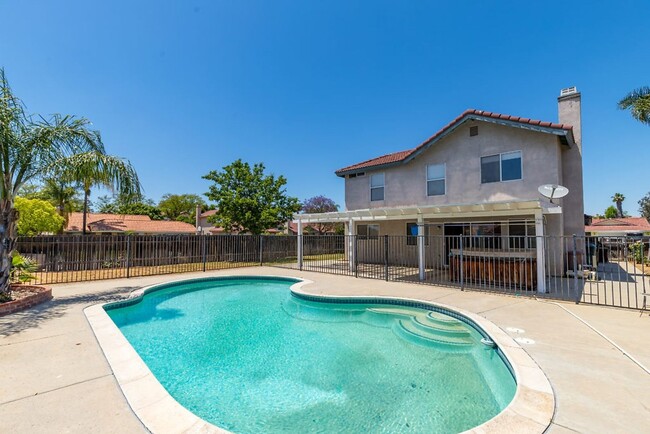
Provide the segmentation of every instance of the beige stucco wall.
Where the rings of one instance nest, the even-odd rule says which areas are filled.
[[[557,166],[561,159],[559,142],[557,136],[523,129],[498,125],[486,122],[470,121],[460,126],[452,133],[439,141],[421,155],[408,163],[377,171],[368,171],[365,176],[345,180],[346,206],[348,210],[383,207],[418,205],[435,205],[477,203],[513,200],[540,199],[537,189],[541,184],[560,183],[562,179],[561,167]],[[518,150],[522,151],[523,180],[481,184],[480,157],[489,155]],[[426,196],[426,165],[446,163],[446,194],[442,196]],[[381,172],[385,174],[384,201],[370,201],[370,174]],[[469,126],[478,125],[480,134],[473,137],[469,137]]]

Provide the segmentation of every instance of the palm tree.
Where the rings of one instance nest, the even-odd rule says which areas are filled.
[[[104,150],[99,133],[88,128],[90,124],[86,119],[69,116],[53,115],[49,119],[27,115],[21,100],[14,95],[5,76],[4,70],[0,68],[0,251],[0,299],[9,299],[11,256],[15,248],[17,212],[14,206],[14,198],[21,186],[45,173],[57,160],[70,155],[91,150],[100,152]]]
[[[615,193],[612,197],[612,201],[616,204],[617,212],[619,218],[622,218],[623,216],[622,202],[625,200],[625,196],[623,194],[619,193]]]
[[[64,160],[77,161],[71,157],[88,153],[97,154],[104,154],[104,149],[99,132],[89,129],[90,123],[87,119],[70,116],[53,115],[48,118],[27,115],[22,101],[15,96],[6,78],[4,70],[0,67],[0,300],[10,299],[10,280],[11,256],[15,250],[16,236],[16,225],[18,214],[14,206],[14,199],[19,189],[27,183],[52,173],[54,169],[63,167]]]
[[[619,109],[625,110],[629,109],[633,117],[634,118],[642,123],[650,125],[650,87],[646,86],[643,86],[631,92],[618,102]]]
[[[78,196],[78,192],[71,182],[67,181],[61,176],[49,178],[44,180],[43,188],[41,192],[42,196],[56,207],[58,214],[64,218],[64,229],[67,225],[69,213],[81,210],[81,202]]]
[[[118,191],[121,196],[136,198],[141,197],[141,185],[136,172],[132,165],[126,160],[97,151],[91,151],[68,156],[60,161],[61,172],[64,179],[79,183],[84,192],[83,207],[83,224],[82,233],[86,235],[87,225],[88,201],[90,193],[92,187],[99,186]]]

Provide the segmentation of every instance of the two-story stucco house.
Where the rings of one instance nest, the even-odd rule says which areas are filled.
[[[304,223],[327,220],[346,222],[348,234],[370,237],[378,235],[415,235],[440,236],[467,235],[503,237],[505,242],[490,247],[506,251],[514,246],[507,238],[522,237],[526,244],[515,246],[529,249],[537,259],[538,290],[543,291],[545,260],[563,261],[564,252],[549,256],[543,249],[563,249],[561,241],[538,243],[533,236],[557,236],[584,235],[584,220],[581,127],[581,94],[574,88],[563,89],[558,100],[559,118],[557,123],[470,109],[461,114],[415,148],[377,157],[339,169],[335,175],[345,179],[345,212],[296,216]],[[447,264],[451,246],[431,257],[432,251],[419,238],[410,251],[401,249],[399,255],[412,256],[412,262],[419,263],[421,272],[432,263]],[[570,190],[567,196],[552,203],[538,193],[538,187],[547,184],[564,185]]]

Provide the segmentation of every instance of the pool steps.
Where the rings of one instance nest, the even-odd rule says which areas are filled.
[[[299,318],[314,321],[358,321],[380,327],[391,328],[398,337],[415,344],[434,347],[442,351],[459,352],[472,351],[477,343],[467,328],[458,320],[436,312],[411,309],[400,307],[375,307],[369,308],[358,306],[348,305],[342,309],[340,305],[326,303],[318,304],[297,300],[292,298],[283,303],[283,308],[289,315]],[[326,309],[328,315],[322,315]]]
[[[408,318],[416,328],[424,332],[425,334],[434,331],[443,336],[470,337],[470,331],[459,321],[453,318],[444,316],[435,312],[417,311],[411,309],[397,308],[369,308],[368,311],[378,314],[382,314],[395,315]]]

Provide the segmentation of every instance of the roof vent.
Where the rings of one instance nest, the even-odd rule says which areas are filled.
[[[560,97],[565,96],[566,96],[577,93],[577,88],[574,86],[570,87],[561,89]]]

